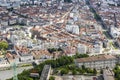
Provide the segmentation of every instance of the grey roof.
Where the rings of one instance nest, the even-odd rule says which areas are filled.
[[[51,66],[49,65],[45,65],[41,74],[40,80],[47,80],[47,76],[48,77]]]

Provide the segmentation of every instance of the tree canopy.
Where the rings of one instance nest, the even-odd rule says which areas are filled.
[[[69,71],[66,69],[62,69],[60,73],[62,74],[60,75],[67,74],[68,74]]]
[[[89,57],[89,55],[88,54],[84,54],[76,53],[76,55],[74,55],[74,58],[82,58]]]
[[[67,73],[72,72],[73,75],[80,74],[89,73],[93,74],[93,70],[92,70],[85,68],[84,64],[82,67],[82,68],[75,67],[77,66],[74,64],[74,59],[78,57],[79,56],[81,59],[82,57],[86,57],[89,55],[81,54],[80,55],[78,54],[79,55],[76,57],[62,56],[56,59],[50,60],[45,61],[39,64],[40,65],[35,65],[33,69],[28,70],[24,70],[21,74],[18,74],[18,79],[21,80],[29,80],[27,79],[32,80],[32,78],[30,78],[30,73],[39,73],[41,75],[43,68],[45,65],[52,65],[50,66],[54,69],[56,69],[55,73],[59,73],[59,71],[61,75],[65,74],[69,74]],[[37,80],[40,80],[36,78],[34,78]],[[55,50],[54,48],[53,51]],[[13,79],[8,79],[11,80]],[[60,48],[59,50],[61,50]],[[59,69],[61,70],[58,70]]]
[[[48,48],[47,50],[51,53],[55,52],[56,51],[64,51],[60,48]]]
[[[113,76],[115,76],[115,80],[120,80],[120,66],[118,65],[116,65],[116,66],[113,71],[114,71],[115,75]]]
[[[8,43],[5,41],[1,41],[0,44],[0,49],[6,50],[8,47]]]
[[[55,77],[54,76],[50,76],[49,80],[55,80]]]
[[[71,0],[64,0],[64,2],[68,2],[69,3],[73,1]]]

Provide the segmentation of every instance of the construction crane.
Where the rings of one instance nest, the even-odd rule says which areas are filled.
[[[12,66],[13,72],[13,76],[14,74],[13,79],[14,80],[18,80],[16,68],[16,62],[14,61],[11,66]]]

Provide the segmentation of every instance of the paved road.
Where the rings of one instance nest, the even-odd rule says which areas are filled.
[[[13,70],[6,70],[4,71],[0,71],[0,80],[5,80],[10,78],[13,77]],[[31,69],[33,67],[31,66],[27,67],[23,67],[19,68],[16,69],[17,73],[18,74],[22,72],[24,70]]]

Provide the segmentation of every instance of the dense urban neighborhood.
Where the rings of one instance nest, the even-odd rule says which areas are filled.
[[[120,0],[0,0],[0,80],[120,80]],[[13,74],[8,77],[9,73]]]

